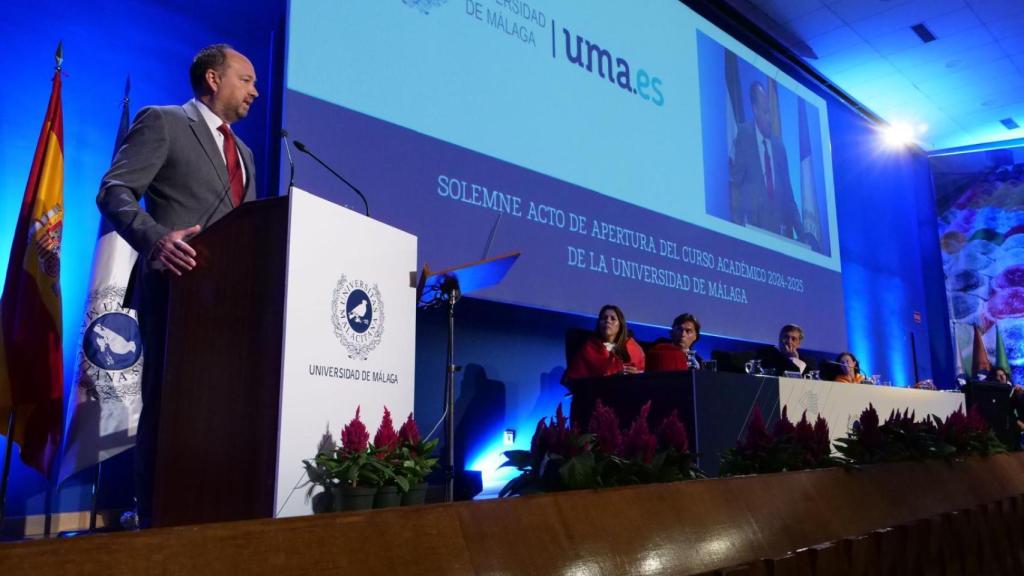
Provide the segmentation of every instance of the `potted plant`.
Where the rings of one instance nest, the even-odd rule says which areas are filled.
[[[559,405],[553,418],[543,418],[539,421],[529,449],[505,451],[507,461],[502,465],[514,467],[522,472],[501,490],[500,496],[528,495],[532,493],[584,489],[686,480],[704,476],[695,465],[695,458],[689,449],[688,435],[676,412],[665,418],[656,431],[652,431],[647,422],[651,406],[648,401],[629,428],[623,431],[613,410],[598,400],[586,433],[570,424]]]
[[[1005,448],[973,407],[966,415],[961,408],[950,414],[943,420],[934,415],[919,421],[909,410],[899,411],[893,410],[885,421],[881,422],[877,412],[871,404],[852,425],[849,435],[836,441],[836,448],[849,464],[858,465],[936,458],[954,459],[972,455],[987,455],[1004,452]]]
[[[361,409],[357,407],[356,415],[343,429],[341,435],[341,445],[331,457],[317,458],[317,462],[323,464],[334,483],[334,509],[338,511],[371,509],[378,486],[389,473],[385,463],[375,456],[369,446],[369,433],[359,417]]]
[[[411,413],[398,431],[398,444],[395,452],[393,472],[397,478],[404,479],[405,485],[401,498],[401,506],[424,504],[427,486],[425,478],[436,466],[438,459],[432,455],[438,443],[437,438],[423,443],[420,433]]]
[[[787,408],[783,408],[781,415],[770,432],[766,426],[760,408],[755,406],[748,421],[745,439],[738,441],[735,447],[725,453],[721,463],[720,472],[722,476],[757,474],[822,468],[839,465],[839,461],[832,456],[829,430],[826,422],[820,415],[812,425],[805,411],[801,419],[795,426],[788,417]]]

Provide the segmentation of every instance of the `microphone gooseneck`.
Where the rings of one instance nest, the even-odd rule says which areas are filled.
[[[284,142],[285,150],[289,165],[290,170],[288,190],[289,194],[294,186],[295,166],[294,160],[290,148],[287,130],[282,129],[280,133],[281,137]]]
[[[333,175],[344,183],[360,197],[364,204],[365,214],[368,218],[370,216],[367,199],[360,190],[343,176],[337,172],[311,151],[301,141],[295,140],[291,140],[299,151],[308,155],[327,170]]]

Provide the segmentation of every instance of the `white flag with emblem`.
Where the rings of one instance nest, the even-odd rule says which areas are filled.
[[[134,446],[137,424],[142,405],[140,385],[143,363],[142,346],[136,311],[122,307],[128,282],[137,254],[113,229],[106,221],[102,219],[95,251],[78,355],[75,392],[69,405],[68,423],[59,481]],[[114,149],[116,153],[128,129],[128,84],[126,84],[120,124]]]

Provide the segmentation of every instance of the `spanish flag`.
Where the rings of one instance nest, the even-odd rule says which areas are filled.
[[[13,241],[0,308],[0,434],[7,434],[10,416],[14,415],[13,433],[8,440],[19,444],[23,462],[47,476],[59,449],[62,426],[63,373],[61,327],[60,254],[63,218],[63,130],[61,88],[61,50],[58,46],[57,64],[52,83],[52,92],[33,160]]]

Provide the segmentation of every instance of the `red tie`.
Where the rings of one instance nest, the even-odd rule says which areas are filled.
[[[221,124],[218,129],[224,136],[223,148],[229,180],[231,188],[231,195],[234,206],[240,205],[244,196],[244,189],[242,173],[242,168],[239,160],[237,148],[231,129],[227,124]]]
[[[766,185],[767,197],[769,200],[773,200],[774,190],[774,183],[773,172],[771,162],[771,157],[769,153],[769,148],[770,144],[765,137],[763,140],[764,144],[764,160]]]

